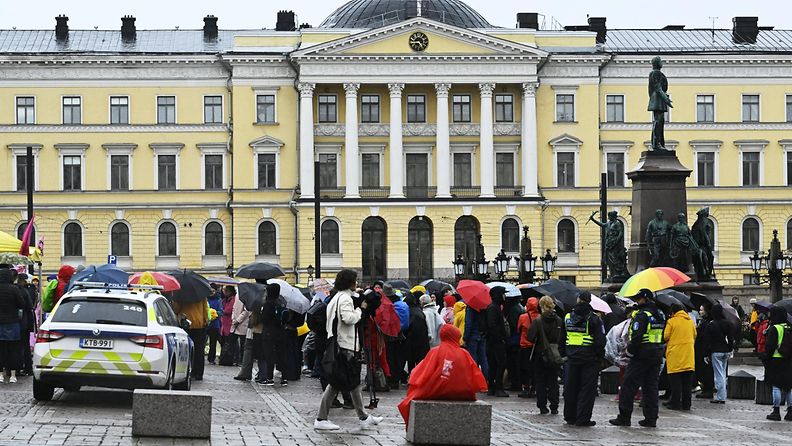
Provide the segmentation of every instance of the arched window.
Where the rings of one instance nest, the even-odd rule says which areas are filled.
[[[744,220],[742,226],[742,251],[747,252],[760,251],[760,225],[757,219],[753,217],[749,217]]]
[[[412,218],[408,225],[408,254],[409,272],[410,282],[415,283],[433,277],[433,227],[432,222],[428,217],[422,216]]]
[[[64,248],[64,257],[80,257],[83,255],[82,238],[82,228],[77,222],[69,222],[64,228],[64,240],[63,244]]]
[[[558,253],[574,253],[576,249],[575,228],[574,222],[571,219],[566,218],[559,220],[557,227]]]
[[[111,254],[117,256],[126,257],[130,255],[130,234],[129,227],[124,222],[115,222],[111,228]]]
[[[455,245],[455,255],[461,255],[470,262],[474,261],[478,255],[478,249],[479,223],[477,219],[471,216],[464,216],[457,219],[454,229]]]
[[[507,218],[502,222],[501,231],[502,250],[506,252],[512,252],[510,253],[518,252],[520,248],[520,226],[517,220],[513,218]]]
[[[158,248],[159,246],[158,255],[161,256],[177,256],[177,234],[175,225],[170,222],[163,222],[158,229]]]
[[[387,279],[387,274],[386,256],[387,248],[387,238],[386,223],[382,218],[376,217],[367,217],[362,224],[362,274],[364,279]]]
[[[24,234],[27,227],[28,222],[24,222],[19,225],[17,232],[17,238],[22,241]],[[36,230],[34,225],[32,230],[31,235],[29,242],[29,246],[36,246],[37,241],[36,236]]]
[[[792,219],[791,219],[787,222],[786,229],[786,240],[787,250],[792,250]]]
[[[340,254],[339,233],[339,227],[337,221],[328,219],[321,223],[321,254]]]
[[[277,251],[276,243],[277,244],[276,228],[273,222],[269,221],[264,221],[259,224],[258,231],[258,255],[276,255]]]
[[[223,247],[224,243],[223,234],[223,229],[220,223],[215,221],[211,221],[205,227],[205,255],[210,256],[218,256],[223,255]]]

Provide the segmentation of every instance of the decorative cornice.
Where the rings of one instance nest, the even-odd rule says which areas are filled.
[[[228,152],[228,142],[205,142],[203,143],[197,143],[196,146],[198,150],[206,154],[223,154]]]
[[[314,124],[314,135],[324,137],[340,137],[345,136],[345,124],[329,123],[331,124],[322,123]]]
[[[157,125],[68,125],[46,124],[37,124],[33,125],[0,125],[0,134],[29,133],[104,133],[108,134],[119,133],[185,133],[208,132],[227,132],[228,128],[225,124],[207,124]]]
[[[666,130],[720,130],[724,131],[739,130],[792,130],[792,123],[779,122],[773,123],[694,123],[690,122],[682,123],[677,122],[665,123]],[[600,130],[632,130],[651,131],[651,123],[600,123]]]
[[[576,137],[565,133],[559,136],[552,139],[548,142],[552,146],[573,146],[573,145],[578,147],[582,145],[583,141]]]
[[[391,83],[393,84],[388,84],[389,93],[391,98],[399,98],[402,96],[402,92],[405,87],[405,83]]]
[[[83,153],[91,146],[87,143],[58,143],[54,144],[54,148],[62,153],[70,152],[75,153],[80,152],[78,153]]]
[[[436,124],[420,123],[407,123],[403,125],[403,136],[436,136]]]
[[[479,86],[480,93],[482,98],[491,98],[496,85],[495,83],[480,83]]]
[[[360,137],[368,136],[372,137],[379,136],[389,136],[390,132],[390,128],[389,124],[375,123],[361,123],[358,127],[358,133]]]
[[[299,90],[301,98],[312,98],[313,96],[316,84],[312,83],[297,83],[297,89]]]
[[[17,153],[21,151],[26,151],[28,147],[32,147],[35,155],[43,148],[43,145],[39,143],[11,143],[5,146],[13,152]]]
[[[275,147],[279,148],[284,146],[286,144],[281,140],[276,138],[268,135],[265,135],[250,142],[249,146],[253,148],[264,147]]]
[[[183,143],[150,143],[149,146],[155,153],[165,155],[173,154],[177,154],[183,149],[184,145]]]
[[[139,145],[135,143],[106,143],[102,144],[102,148],[106,150],[109,155],[130,155]]]
[[[358,127],[358,133],[359,137],[366,137],[389,136],[390,132],[389,124],[375,123],[360,123]],[[332,123],[328,124],[323,123],[314,125],[314,135],[322,137],[345,137],[345,124]]]
[[[449,126],[449,136],[480,136],[480,124],[470,123],[451,123]]]
[[[493,132],[494,136],[521,136],[521,123],[496,123],[493,128]]]
[[[448,97],[449,92],[452,86],[452,84],[448,83],[437,83],[433,86],[435,86],[436,94],[439,97]]]
[[[535,97],[536,91],[536,90],[539,86],[539,82],[527,82],[522,84],[523,94],[526,97]]]

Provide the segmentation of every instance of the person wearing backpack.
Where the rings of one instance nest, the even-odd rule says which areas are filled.
[[[527,332],[527,339],[532,343],[531,354],[532,370],[534,374],[534,384],[536,391],[537,405],[542,415],[549,413],[554,415],[558,414],[559,400],[559,391],[558,374],[562,361],[558,348],[559,341],[561,337],[561,320],[555,312],[555,302],[548,296],[543,296],[539,301],[539,306],[542,314],[534,320]],[[548,400],[550,404],[549,411],[547,406]]]
[[[789,324],[787,311],[781,307],[773,306],[770,311],[770,324],[766,334],[766,349],[767,359],[765,363],[765,381],[772,386],[773,411],[766,418],[773,421],[781,421],[780,409],[781,401],[785,397],[787,406],[787,410],[784,420],[792,422],[792,374],[789,370],[792,366],[792,329]]]

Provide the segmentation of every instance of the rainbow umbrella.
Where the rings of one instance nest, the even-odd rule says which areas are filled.
[[[637,295],[640,290],[645,288],[654,292],[673,287],[691,281],[690,277],[679,271],[673,268],[667,267],[657,267],[653,268],[648,268],[632,276],[625,282],[620,290],[619,294],[624,297],[629,297]]]

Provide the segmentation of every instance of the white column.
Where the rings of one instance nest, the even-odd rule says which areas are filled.
[[[437,160],[435,169],[436,173],[436,184],[437,190],[436,197],[441,198],[451,198],[450,189],[450,148],[449,125],[449,105],[448,101],[451,84],[445,83],[435,84],[437,102],[436,137]]]
[[[346,188],[345,198],[359,198],[359,185],[360,167],[358,137],[358,122],[357,103],[359,83],[347,83],[343,85],[346,95],[345,134],[345,162],[346,170],[345,174]]]
[[[390,139],[389,156],[390,198],[404,198],[403,165],[403,148],[402,115],[402,92],[404,88],[404,84],[398,83],[388,85],[390,96]]]
[[[495,83],[479,83],[481,102],[480,125],[480,182],[481,188],[480,197],[485,198],[495,197],[494,188],[494,176],[495,178],[494,161],[495,157],[494,150],[494,130],[493,107],[493,92],[495,88]]]
[[[536,107],[536,99],[535,95],[538,85],[535,83],[523,83],[521,134],[521,168],[523,187],[523,197],[534,197],[539,195],[538,188],[538,159],[537,136]]]
[[[299,83],[298,88],[300,95],[300,123],[299,130],[300,134],[299,179],[301,194],[301,198],[314,198],[314,134],[313,95],[316,84],[310,83]]]

